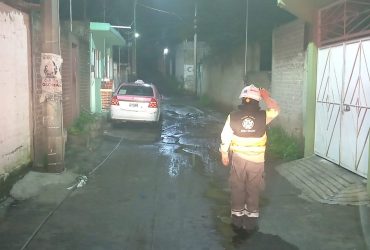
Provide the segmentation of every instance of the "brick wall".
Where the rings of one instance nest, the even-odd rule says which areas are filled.
[[[89,52],[89,37],[85,34],[88,34],[87,29],[88,27],[83,23],[74,23],[73,33],[70,32],[69,27],[69,22],[62,24],[63,30],[61,37],[61,48],[63,60],[62,72],[63,88],[63,114],[64,126],[67,127],[71,126],[73,122],[79,115],[81,108],[86,111],[90,111],[90,75]],[[73,66],[74,58],[73,53],[76,53],[76,66]],[[73,79],[75,73],[76,77],[75,83]]]
[[[110,89],[101,89],[100,91],[101,95],[102,107],[103,110],[109,110],[110,106],[111,99],[112,95],[112,90]]]
[[[69,32],[64,30],[61,34],[60,40],[61,48],[61,53],[63,60],[62,68],[61,70],[63,89],[63,121],[64,127],[69,127],[73,122],[74,118],[73,105],[75,105],[75,101],[74,98],[76,89],[72,85],[72,69],[71,64],[72,66],[71,50],[72,46],[71,39]]]
[[[82,109],[86,111],[90,111],[90,73],[89,52],[89,45],[88,41],[80,41],[79,45],[79,77],[78,82],[79,80],[80,94],[80,104]]]
[[[279,102],[281,109],[281,113],[276,122],[280,125],[289,133],[300,138],[304,135],[302,134],[303,126],[303,95],[305,53],[305,23],[299,20],[297,20],[281,26],[273,30],[272,67],[272,81],[271,88],[272,96]]]
[[[77,82],[79,89],[78,88],[79,96],[79,104],[81,109],[85,111],[90,111],[90,50],[90,46],[89,42],[90,37],[89,22],[74,21],[73,24],[73,32],[72,30],[73,35],[78,42],[78,67],[77,65],[78,70],[77,75],[78,75]],[[69,31],[70,25],[70,21],[62,23]]]

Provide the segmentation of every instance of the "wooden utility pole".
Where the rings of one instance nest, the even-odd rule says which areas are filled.
[[[43,29],[42,50],[40,71],[42,79],[42,96],[40,101],[44,104],[43,113],[43,123],[45,131],[44,136],[45,136],[44,159],[44,166],[48,172],[62,172],[64,169],[64,145],[65,147],[63,128],[62,90],[62,83],[60,73],[61,60],[60,41],[59,6],[59,0],[41,0],[42,25]]]

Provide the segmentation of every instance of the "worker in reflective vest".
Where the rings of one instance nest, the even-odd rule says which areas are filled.
[[[230,113],[227,119],[221,134],[221,141],[220,150],[222,157],[222,162],[224,166],[228,166],[231,159],[231,166],[229,180],[231,191],[231,208],[232,226],[235,232],[252,232],[257,230],[257,220],[259,216],[259,198],[260,192],[264,187],[264,171],[265,151],[267,138],[266,131],[266,125],[270,123],[279,113],[279,107],[276,101],[271,98],[267,90],[258,88],[253,85],[250,85],[243,88],[239,98],[243,101],[238,110]],[[267,109],[263,111],[258,104],[261,99],[265,102]]]

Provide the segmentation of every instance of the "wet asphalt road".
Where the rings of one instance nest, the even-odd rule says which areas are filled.
[[[224,249],[221,238],[216,229],[210,202],[206,195],[210,179],[216,169],[221,170],[218,159],[219,134],[223,124],[223,115],[208,111],[204,112],[192,106],[167,100],[163,106],[161,127],[151,125],[131,123],[113,126],[108,124],[104,131],[104,140],[94,153],[88,154],[82,159],[80,155],[71,153],[69,163],[75,165],[73,169],[86,174],[103,159],[107,160],[89,176],[87,184],[70,194],[64,189],[50,198],[50,194],[43,194],[32,200],[12,204],[7,212],[6,217],[0,227],[0,249],[20,249],[51,210],[53,213],[29,242],[26,249]],[[53,211],[61,200],[63,201],[57,209]],[[25,216],[23,223],[19,216]],[[5,230],[8,225],[12,230]],[[111,153],[110,158],[104,157]],[[16,234],[18,239],[14,241]]]
[[[110,249],[213,249],[272,249],[276,250],[311,249],[367,249],[358,222],[358,211],[356,207],[337,207],[308,202],[299,198],[299,190],[295,189],[273,169],[277,162],[267,162],[267,188],[261,199],[261,210],[260,231],[246,239],[239,239],[230,229],[228,175],[228,169],[221,166],[218,150],[220,134],[226,115],[211,109],[199,109],[194,106],[194,101],[185,99],[181,100],[168,99],[164,101],[162,126],[158,127],[142,124],[125,124],[113,127],[106,123],[103,139],[93,142],[88,146],[96,150],[88,150],[84,147],[70,145],[67,151],[66,165],[69,170],[89,177],[86,185],[71,192],[63,186],[50,186],[37,197],[23,202],[12,202],[7,209],[0,209],[0,249],[37,249],[87,249],[91,250]]]

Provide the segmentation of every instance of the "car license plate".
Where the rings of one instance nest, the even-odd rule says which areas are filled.
[[[136,103],[131,103],[130,102],[129,107],[135,108],[138,107],[138,104]]]

